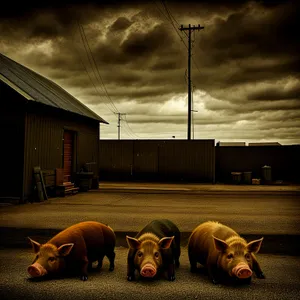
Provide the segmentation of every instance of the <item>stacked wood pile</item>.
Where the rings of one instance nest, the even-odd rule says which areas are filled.
[[[75,184],[71,182],[64,182],[62,185],[58,186],[60,190],[60,196],[70,195],[77,194],[79,189],[79,187],[75,187]]]
[[[78,193],[80,187],[76,187],[74,183],[70,182],[64,182],[64,169],[58,168],[51,170],[43,170],[39,167],[34,167],[34,175],[35,183],[37,194],[38,201],[43,201],[48,199],[48,197],[55,197],[59,196],[72,195]]]

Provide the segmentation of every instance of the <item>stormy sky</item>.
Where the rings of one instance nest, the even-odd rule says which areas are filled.
[[[192,139],[213,139],[225,142],[279,142],[283,144],[300,144],[300,40],[299,36],[300,20],[300,1],[125,1],[102,1],[98,4],[90,1],[70,1],[58,2],[46,0],[37,5],[27,1],[16,4],[10,0],[0,12],[0,50],[3,54],[54,81],[111,124],[101,126],[101,139],[117,139],[117,112],[122,113],[121,139],[170,139],[174,136],[178,139],[187,139],[187,48],[188,42],[186,34],[178,29],[182,25],[202,25],[205,29],[192,32],[192,60],[193,114]]]

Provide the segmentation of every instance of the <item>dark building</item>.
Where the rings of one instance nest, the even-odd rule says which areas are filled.
[[[49,170],[59,168],[64,168],[64,181],[74,180],[74,176],[86,162],[94,162],[94,170],[99,170],[99,162],[98,155],[99,151],[100,123],[108,123],[55,83],[1,54],[0,55],[0,96],[1,102],[0,115],[1,137],[1,171],[0,198],[18,199],[24,203],[33,192],[33,167],[39,166],[43,169]]]

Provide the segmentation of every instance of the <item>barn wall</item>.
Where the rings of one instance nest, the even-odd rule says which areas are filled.
[[[79,171],[83,164],[87,162],[96,162],[95,170],[98,170],[98,162],[99,122],[84,118],[79,117],[75,115],[40,105],[28,103],[25,126],[24,175],[24,194],[26,198],[33,192],[33,167],[39,166],[43,169],[63,168],[63,134],[64,130],[70,130],[75,132],[75,156],[73,172]]]

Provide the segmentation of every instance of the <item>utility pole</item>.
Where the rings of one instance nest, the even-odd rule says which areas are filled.
[[[183,24],[179,29],[179,30],[184,31],[188,31],[188,124],[187,139],[190,140],[191,138],[191,122],[192,100],[191,93],[192,95],[191,82],[191,32],[195,30],[200,30],[205,28],[199,25],[197,26],[193,25],[192,27],[189,23],[189,27],[183,27]]]
[[[121,124],[120,126],[121,122],[120,124],[121,118],[122,115],[126,115],[126,113],[114,113],[118,115],[118,127],[117,125],[118,129],[118,140],[120,140],[120,132]]]
[[[192,121],[193,124],[193,140],[194,138],[194,117],[192,118],[193,122]],[[190,111],[195,112],[199,112],[197,110],[193,110],[193,109]]]

